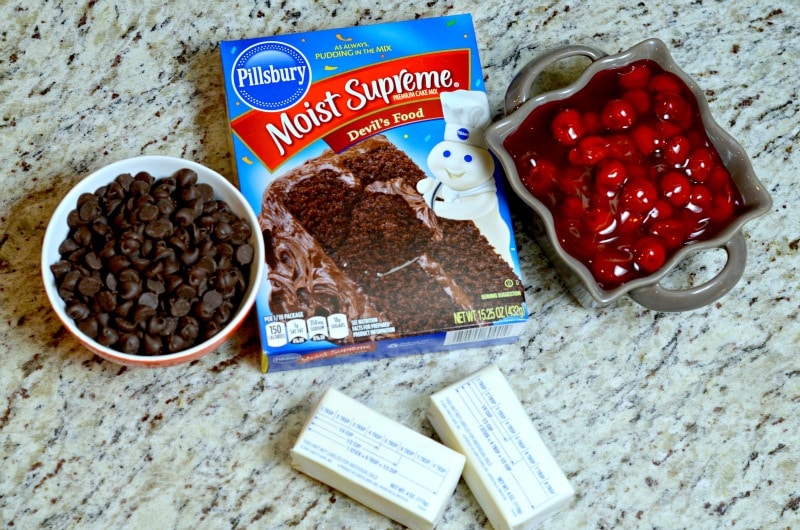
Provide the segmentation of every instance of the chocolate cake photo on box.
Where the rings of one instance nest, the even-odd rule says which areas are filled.
[[[307,317],[343,314],[349,322],[373,319],[384,327],[377,333],[349,333],[342,341],[412,335],[481,324],[480,309],[497,307],[496,293],[508,293],[510,283],[515,295],[503,297],[506,304],[524,300],[518,275],[471,219],[450,219],[436,214],[439,202],[450,214],[459,211],[469,217],[470,206],[478,195],[464,195],[469,204],[458,209],[456,193],[444,200],[423,196],[416,188],[440,185],[383,135],[375,135],[338,154],[328,151],[275,179],[265,190],[259,221],[266,242],[270,289],[269,304],[273,314],[301,313]],[[476,208],[478,219],[492,214],[497,207],[495,190],[484,190],[494,196],[495,206]],[[453,317],[461,312],[468,316],[459,324]],[[508,249],[507,225],[503,224]]]

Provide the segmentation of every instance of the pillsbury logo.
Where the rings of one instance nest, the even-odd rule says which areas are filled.
[[[288,109],[302,99],[311,85],[311,71],[308,60],[298,49],[284,43],[271,41],[265,41],[253,45],[244,50],[237,58],[232,69],[231,82],[236,94],[249,106],[257,110],[274,112]]]
[[[466,128],[462,127],[457,130],[457,136],[460,140],[464,141],[468,140],[470,136],[470,131]]]

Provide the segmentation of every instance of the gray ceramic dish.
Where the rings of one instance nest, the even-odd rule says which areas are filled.
[[[770,196],[756,177],[749,159],[743,148],[713,120],[704,94],[695,82],[675,64],[665,44],[656,38],[639,43],[625,52],[609,56],[594,48],[583,46],[568,46],[551,51],[533,60],[523,68],[507,89],[505,103],[506,117],[491,125],[485,133],[489,147],[499,159],[516,194],[534,210],[539,231],[536,238],[578,301],[586,307],[605,305],[627,295],[642,306],[659,311],[687,311],[710,304],[731,290],[740,279],[745,269],[747,251],[746,242],[741,230],[745,223],[769,211],[772,203]],[[603,289],[597,284],[588,268],[565,251],[558,242],[552,212],[531,194],[522,183],[512,156],[506,149],[504,141],[518,129],[532,111],[541,105],[567,98],[579,91],[601,70],[618,68],[643,59],[649,59],[681,78],[689,88],[697,101],[706,132],[743,197],[744,210],[714,238],[682,246],[658,271],[610,290]],[[721,248],[727,252],[727,262],[715,277],[700,285],[681,289],[669,289],[661,284],[661,280],[692,252]],[[529,97],[533,85],[545,69],[558,61],[575,56],[586,56],[593,61],[576,81],[563,88]]]

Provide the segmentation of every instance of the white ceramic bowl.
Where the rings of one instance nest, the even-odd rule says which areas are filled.
[[[265,270],[264,245],[256,215],[243,196],[228,180],[218,173],[198,163],[178,158],[162,156],[142,156],[117,161],[94,172],[86,177],[70,190],[57,207],[48,225],[44,238],[42,252],[42,275],[46,293],[54,310],[65,327],[87,348],[103,358],[123,365],[153,367],[168,366],[196,359],[216,349],[231,337],[249,314],[256,298],[257,292]],[[170,176],[183,167],[197,172],[198,183],[207,183],[214,189],[215,197],[228,203],[234,213],[251,224],[252,232],[250,242],[255,252],[250,268],[248,284],[239,307],[224,328],[211,338],[188,349],[174,353],[150,356],[123,353],[102,345],[81,331],[73,319],[67,315],[65,302],[60,296],[50,266],[61,259],[58,249],[69,233],[67,215],[76,208],[79,196],[84,193],[93,193],[99,188],[111,182],[119,175],[125,173],[135,174],[144,170],[157,179]]]

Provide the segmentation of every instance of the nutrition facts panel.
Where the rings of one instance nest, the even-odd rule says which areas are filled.
[[[326,317],[317,316],[306,319],[302,318],[302,313],[279,315],[275,316],[265,323],[265,334],[268,346],[275,348],[281,347],[287,344],[299,344],[309,341],[321,341],[331,339],[341,339],[346,337],[349,333],[346,314],[333,314]],[[295,318],[285,318],[288,316],[295,316]]]
[[[504,403],[517,403],[515,395],[511,401],[505,396],[495,395],[493,388],[479,375],[456,387],[442,403],[443,413],[448,416],[476,455],[483,470],[490,477],[491,483],[497,493],[510,504],[514,515],[521,515],[540,506],[556,494],[546,471],[535,454],[545,450],[536,432],[530,426],[528,417],[520,418],[515,411],[505,409]]]
[[[421,511],[438,502],[437,498],[442,496],[444,487],[452,488],[454,484],[452,474],[460,475],[461,467],[455,468],[451,451],[430,439],[378,414],[366,407],[354,407],[347,403],[338,406],[339,400],[329,400],[322,402],[308,423],[296,447],[312,455],[340,473],[395,501]]]

